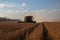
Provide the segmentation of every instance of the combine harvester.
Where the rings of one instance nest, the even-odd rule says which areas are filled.
[[[34,17],[29,13],[28,12],[24,19],[24,21],[18,21],[18,23],[36,23],[36,21],[33,21]]]

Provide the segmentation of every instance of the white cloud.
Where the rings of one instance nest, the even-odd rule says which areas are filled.
[[[0,8],[9,8],[14,7],[14,5],[8,4],[2,4],[4,3],[0,4]]]
[[[0,8],[3,8],[5,5],[4,4],[0,4]]]
[[[3,4],[5,3],[0,3],[0,9],[3,10],[1,9],[5,10],[8,9],[9,10],[13,10],[11,9],[15,10],[18,9],[23,10],[23,11],[27,9],[26,3],[18,4],[5,4],[7,3]]]
[[[22,6],[25,7],[26,5],[26,3],[22,3]]]
[[[31,12],[34,14],[32,14],[35,18],[36,21],[37,19],[37,22],[48,21],[60,21],[60,9],[56,9],[52,10],[38,10]]]

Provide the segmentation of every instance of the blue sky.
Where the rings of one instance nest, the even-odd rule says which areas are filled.
[[[7,4],[11,4],[19,6],[23,4],[24,2],[26,6],[29,10],[34,10],[47,9],[57,9],[58,8],[59,10],[58,5],[60,5],[60,0],[0,0],[0,3]],[[12,9],[20,9],[20,7],[15,7]]]
[[[43,19],[45,18],[45,19],[49,19],[50,20],[50,19],[60,19],[60,16],[59,15],[60,15],[60,0],[0,0],[0,15],[1,17],[7,16],[8,18],[16,18],[16,19],[20,19],[20,18],[22,19],[23,18],[24,18],[25,15],[28,13],[29,13],[30,10],[30,13],[37,18],[37,16],[40,17]],[[40,20],[39,18],[37,19]],[[21,17],[23,17],[21,18]]]

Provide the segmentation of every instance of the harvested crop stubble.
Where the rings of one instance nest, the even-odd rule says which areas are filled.
[[[18,25],[17,23],[7,23],[5,24],[3,23],[0,25],[3,26],[3,28],[6,27],[7,29],[11,28],[12,30],[11,31],[9,30],[8,31],[5,29],[5,31],[4,30],[2,31],[2,29],[0,30],[0,40],[18,40],[24,34],[24,32],[28,31],[29,29],[32,28],[32,26],[37,25],[32,23],[19,23]],[[18,27],[19,29],[16,29],[15,27]],[[13,31],[14,30],[14,27],[16,29],[15,31]],[[5,25],[5,26],[2,25]],[[9,24],[11,24],[9,25]],[[7,25],[8,25],[8,26]],[[16,25],[16,26],[15,26]],[[6,26],[7,26],[7,27]],[[8,28],[7,27],[8,27]]]

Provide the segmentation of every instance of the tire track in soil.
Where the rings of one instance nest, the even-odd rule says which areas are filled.
[[[35,31],[36,27],[38,27],[40,23],[37,23],[35,27],[33,25],[32,29],[31,27],[29,31],[28,29],[25,39],[26,40],[28,40],[29,36],[33,31],[34,29]]]
[[[45,27],[44,23],[42,23],[43,31],[43,40],[50,40],[49,36],[48,35],[48,31]]]
[[[29,38],[30,33],[39,25],[39,23],[37,24],[32,26],[32,28],[31,28],[28,30],[27,30],[22,34],[21,35],[21,36],[16,37],[15,40],[25,40],[27,35]],[[28,32],[28,35],[27,33]]]

